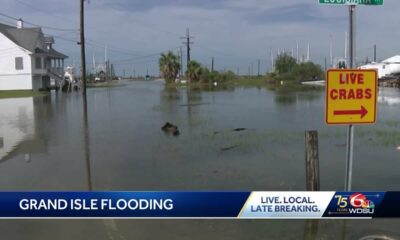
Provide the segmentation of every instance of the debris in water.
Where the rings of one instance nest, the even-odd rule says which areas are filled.
[[[234,149],[240,146],[241,145],[235,145],[231,146],[219,149],[222,151],[226,151]]]
[[[343,144],[335,144],[336,147],[346,147],[347,144],[345,143],[341,143]]]
[[[397,150],[400,150],[400,146],[399,147],[398,145]]]
[[[161,128],[162,130],[163,131],[168,134],[173,134],[174,136],[178,136],[180,133],[177,126],[172,124],[168,122]]]
[[[210,103],[195,103],[191,104],[184,104],[178,105],[184,107],[194,106],[207,105]]]
[[[228,131],[240,132],[242,131],[246,131],[249,129],[245,128],[237,128],[233,129]],[[214,131],[213,134],[216,135],[222,133],[219,131]]]

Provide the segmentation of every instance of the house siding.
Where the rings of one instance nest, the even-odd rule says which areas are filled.
[[[0,32],[0,90],[28,90],[32,89],[32,66],[30,52],[20,47],[10,40]],[[15,57],[23,57],[23,70],[16,70],[15,63]]]

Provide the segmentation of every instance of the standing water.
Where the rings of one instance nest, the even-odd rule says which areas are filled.
[[[309,130],[319,130],[321,190],[331,191],[344,190],[346,127],[326,126],[324,117],[325,99],[323,90],[306,91],[280,90],[273,91],[263,88],[237,88],[208,91],[166,88],[162,82],[150,82],[126,82],[122,85],[108,88],[92,88],[88,90],[88,122],[86,126],[80,93],[65,94],[56,93],[43,97],[0,100],[0,186],[3,191],[12,190],[127,190],[131,191],[150,190],[180,190],[301,191],[305,189],[304,131]],[[218,221],[193,220],[189,221],[101,220],[60,221],[42,220],[20,220],[0,222],[0,230],[4,239],[23,239],[29,237],[36,239],[73,239],[77,237],[88,239],[254,239],[261,236],[266,239],[302,239],[305,234],[305,221],[230,220]],[[353,189],[362,191],[391,190],[400,189],[399,159],[400,133],[400,92],[396,89],[380,89],[377,124],[373,126],[357,126],[355,136],[355,153]],[[399,220],[349,221],[336,221],[321,220],[316,234],[319,239],[357,239],[367,234],[382,233],[400,237]],[[180,136],[167,135],[160,129],[167,121],[179,126]]]

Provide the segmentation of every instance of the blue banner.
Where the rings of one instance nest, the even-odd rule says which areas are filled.
[[[206,218],[211,219],[218,218],[231,219],[235,218],[254,219],[310,219],[333,218],[395,218],[400,217],[400,192],[0,192],[0,218],[118,218]]]
[[[250,192],[0,192],[0,217],[5,218],[57,217],[63,218],[72,217],[120,217],[139,218],[146,217],[165,218],[169,217],[184,218],[216,218],[223,217],[227,218],[236,217],[250,194]]]

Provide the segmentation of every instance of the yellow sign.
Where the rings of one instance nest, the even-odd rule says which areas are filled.
[[[326,81],[326,124],[374,124],[376,120],[377,92],[377,74],[376,70],[371,70],[336,69],[332,70],[328,70]]]

